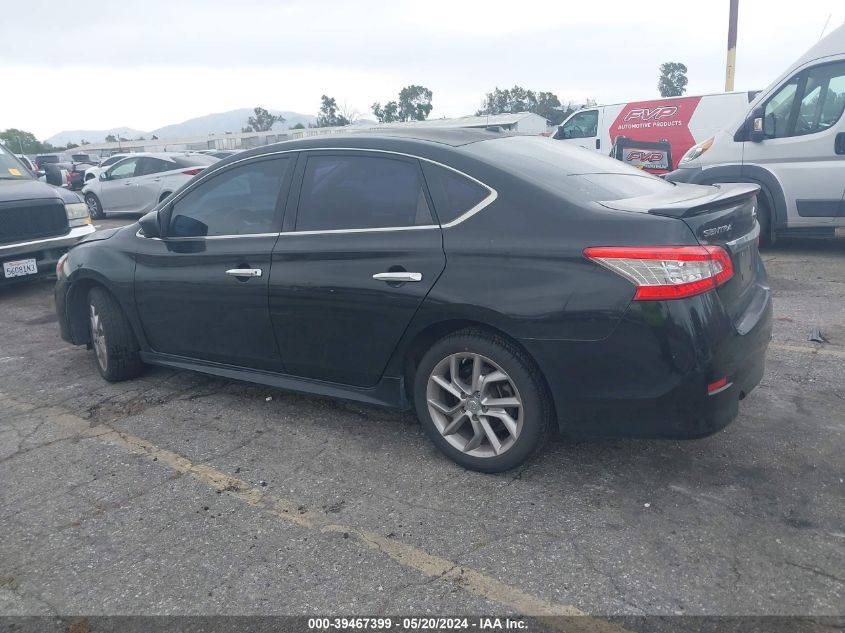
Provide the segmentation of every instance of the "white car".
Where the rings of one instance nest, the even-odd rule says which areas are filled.
[[[117,162],[99,174],[97,178],[87,182],[82,190],[92,217],[101,218],[110,213],[122,213],[143,214],[151,210],[159,203],[208,166],[218,162],[218,158],[197,154],[168,152],[133,154]]]
[[[107,170],[112,165],[129,156],[129,154],[116,154],[104,159],[97,167],[92,167],[85,171],[84,178],[84,183],[97,178],[99,174]]]

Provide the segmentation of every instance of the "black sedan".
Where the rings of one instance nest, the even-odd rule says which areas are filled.
[[[144,363],[191,370],[288,389],[414,410],[438,449],[465,467],[491,473],[523,463],[553,429],[575,434],[693,438],[715,433],[737,416],[739,401],[760,382],[772,324],[770,290],[758,250],[754,185],[678,186],[583,149],[536,139],[468,129],[307,138],[243,152],[210,167],[137,223],[118,230],[97,232],[60,262],[55,297],[64,340],[92,346],[101,376],[112,382],[137,377]]]

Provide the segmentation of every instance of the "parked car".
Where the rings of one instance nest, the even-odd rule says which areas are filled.
[[[763,243],[772,242],[779,236],[806,237],[845,237],[845,122],[842,116],[845,105],[845,26],[841,26],[819,42],[793,64],[748,107],[741,118],[691,148],[680,161],[679,168],[665,177],[671,181],[708,184],[714,182],[750,182],[761,187],[758,210]]]
[[[43,170],[40,170],[35,162],[25,155],[21,154],[14,155],[19,159],[30,172],[34,177],[39,178],[44,176]]]
[[[119,161],[130,155],[128,154],[115,154],[101,161],[97,166],[91,167],[85,171],[83,179],[85,183],[96,178],[109,167]]]
[[[27,166],[0,144],[0,263],[2,270],[0,277],[0,286],[26,278],[55,274],[56,263],[69,247],[95,230],[90,223],[87,208],[78,194],[38,181]]]
[[[86,183],[83,189],[85,200],[94,218],[102,218],[108,213],[145,213],[207,167],[217,162],[216,158],[193,153],[182,153],[163,152],[133,154],[118,161],[99,174],[97,178]]]
[[[683,155],[695,144],[711,136],[729,122],[742,115],[757,92],[730,92],[698,96],[685,96],[587,107],[571,114],[559,127],[551,138],[604,153],[633,166],[658,174],[666,173],[674,169]]]
[[[81,189],[84,183],[84,175],[87,170],[96,165],[97,161],[88,154],[70,154],[61,152],[40,155],[36,156],[36,162],[45,172],[46,181],[50,184],[77,190]],[[81,159],[77,161],[74,157]]]
[[[577,433],[690,438],[712,434],[736,417],[739,403],[760,381],[772,326],[771,292],[756,244],[755,185],[678,186],[604,156],[538,137],[506,136],[482,130],[407,130],[386,133],[310,138],[257,148],[207,170],[138,222],[75,247],[63,261],[55,295],[62,335],[69,343],[92,345],[100,374],[111,382],[136,377],[145,363],[189,369],[282,388],[414,410],[437,448],[464,467],[492,473],[517,466],[538,448],[551,427]]]
[[[208,152],[208,155],[212,156],[221,160],[240,153],[242,150],[216,150],[214,151]]]

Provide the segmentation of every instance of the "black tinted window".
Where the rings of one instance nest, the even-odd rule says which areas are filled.
[[[424,193],[418,165],[412,162],[396,159],[366,156],[313,156],[308,159],[300,199],[296,230],[323,230],[398,227],[433,224],[433,220]]]
[[[178,168],[178,166],[171,162],[155,158],[144,157],[139,159],[139,161],[135,173],[136,176],[149,175],[165,171],[173,170]]]
[[[174,204],[168,237],[192,237],[220,235],[239,235],[278,232],[280,224],[276,211],[280,190],[289,166],[289,158],[278,158],[248,164],[225,171],[199,186]]]
[[[441,224],[447,224],[464,214],[485,199],[491,193],[487,188],[468,178],[451,170],[426,162],[422,162],[425,178],[430,192],[437,216]]]

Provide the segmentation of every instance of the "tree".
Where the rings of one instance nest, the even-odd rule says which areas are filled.
[[[565,107],[556,94],[549,92],[534,92],[517,85],[509,89],[500,89],[496,87],[493,92],[486,94],[483,107],[475,114],[479,115],[487,115],[524,112],[532,112],[546,118],[552,125],[559,125],[570,113],[576,109],[570,101]]]
[[[105,142],[109,143],[113,143],[118,141],[117,137],[113,134],[108,134],[105,138]]]
[[[77,144],[75,144],[71,142],[68,142],[66,145],[65,149],[72,149],[77,148],[80,146]]]
[[[153,134],[151,137],[151,140],[158,140],[159,137],[157,135]]]
[[[242,132],[263,132],[270,131],[276,122],[284,123],[285,119],[281,116],[272,115],[269,111],[261,107],[254,107],[254,115],[249,117],[246,127],[242,128]]]
[[[317,116],[316,127],[327,127],[344,126],[350,123],[349,119],[338,112],[338,107],[335,99],[331,98],[326,95],[322,95],[321,100],[321,106]]]
[[[399,121],[398,104],[396,101],[387,102],[383,108],[379,102],[375,102],[372,106],[372,112],[377,118],[379,122],[384,123]]]
[[[291,129],[306,129],[304,125],[300,122],[293,126]]]
[[[46,150],[46,146],[37,139],[32,133],[13,128],[10,128],[0,133],[0,141],[15,153],[34,154],[42,152]]]
[[[661,97],[671,97],[680,96],[685,92],[688,81],[686,74],[688,69],[683,63],[673,62],[667,62],[660,65],[660,75],[658,87]]]
[[[372,112],[380,122],[386,122],[424,120],[428,117],[433,108],[431,101],[433,94],[430,89],[417,85],[409,85],[400,90],[398,101],[389,101],[383,107],[378,101],[372,105]]]

